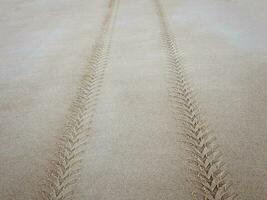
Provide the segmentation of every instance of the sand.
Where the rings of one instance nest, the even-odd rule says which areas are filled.
[[[63,0],[51,1],[2,0],[0,8],[0,85],[1,89],[0,102],[0,199],[7,200],[50,199],[40,195],[39,191],[46,191],[56,199],[67,199],[69,191],[70,199],[130,199],[169,199],[192,199],[198,185],[190,181],[192,174],[188,160],[197,161],[187,151],[198,147],[184,144],[192,141],[183,135],[188,125],[183,124],[179,116],[187,112],[187,103],[177,106],[181,99],[185,98],[185,94],[179,94],[177,89],[193,90],[193,94],[188,96],[193,103],[193,112],[201,115],[201,120],[194,119],[197,124],[205,118],[205,125],[212,130],[208,138],[217,137],[212,145],[219,145],[220,149],[215,151],[224,155],[216,160],[226,164],[221,171],[229,173],[225,181],[234,183],[228,193],[238,194],[240,199],[265,200],[267,193],[267,139],[266,135],[267,95],[266,91],[267,73],[266,69],[267,57],[266,39],[267,35],[267,3],[263,0],[253,2],[237,0],[220,1],[209,0],[191,1],[162,0],[159,8],[154,0],[77,1]],[[65,175],[50,176],[55,172],[61,172],[57,164],[50,164],[52,160],[60,161],[64,167],[71,166],[64,174],[74,174],[59,184],[60,179]],[[42,183],[47,184],[50,179],[56,185],[46,190]],[[76,142],[71,153],[67,152],[66,148],[71,146],[69,141]],[[65,189],[56,194],[54,190],[64,185]],[[79,131],[75,129],[67,129],[66,123],[72,127],[80,127]],[[65,155],[75,157],[66,161],[62,160]],[[186,81],[186,88],[180,82],[180,77]],[[217,196],[208,199],[220,199],[220,187]],[[183,70],[182,77],[177,75],[179,68]],[[206,162],[216,161],[214,156]],[[76,165],[71,165],[77,160],[82,160]],[[159,9],[164,13],[163,19],[159,12]],[[220,179],[214,175],[214,182]],[[201,111],[194,110],[197,105]],[[208,152],[212,147],[205,147]],[[199,199],[202,194],[195,194]],[[70,107],[75,108],[71,113]],[[80,135],[73,136],[74,132]]]

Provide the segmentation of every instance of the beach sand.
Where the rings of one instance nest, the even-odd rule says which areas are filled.
[[[240,199],[263,200],[267,197],[267,102],[267,42],[267,3],[263,0],[254,1],[242,0],[160,0],[113,0],[109,1],[77,0],[43,0],[39,1],[23,0],[2,0],[0,8],[0,145],[0,200],[50,199],[40,195],[40,191],[46,191],[56,199],[72,199],[83,200],[87,199],[104,200],[159,200],[194,199],[194,195],[200,199],[202,195],[196,194],[197,184],[189,180],[193,173],[188,162],[201,162],[188,154],[188,150],[194,151],[198,146],[193,147],[185,144],[191,141],[185,134],[184,128],[189,128],[180,120],[179,115],[185,116],[187,104],[177,105],[191,89],[194,93],[188,97],[192,105],[193,112],[199,114],[210,131],[208,138],[217,138],[212,145],[218,145],[219,149],[214,153],[221,153],[222,157],[211,157],[206,162],[226,163],[221,173],[229,173],[226,180],[233,183],[231,192],[238,195]],[[42,184],[48,184],[49,180],[56,184],[46,190]],[[59,168],[56,162],[61,163],[65,169],[65,175]],[[223,198],[217,195],[208,199],[218,200]],[[214,175],[214,181],[225,179]],[[69,161],[62,160],[65,155],[69,156]],[[184,95],[176,91],[186,89]],[[72,151],[67,153],[66,147],[71,147]],[[181,67],[183,75],[177,75]],[[74,132],[79,132],[80,136],[73,136]],[[186,82],[185,87],[179,78]],[[55,192],[54,188],[63,190]],[[74,165],[77,160],[80,164]]]

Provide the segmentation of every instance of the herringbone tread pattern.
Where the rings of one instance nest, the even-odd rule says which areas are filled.
[[[225,165],[222,159],[222,154],[219,149],[216,139],[209,130],[207,123],[202,118],[198,104],[194,99],[193,91],[185,76],[184,68],[183,68],[176,44],[176,41],[170,30],[168,22],[161,4],[160,4],[159,0],[154,0],[157,12],[160,22],[162,39],[168,60],[170,84],[170,97],[175,115],[178,124],[182,124],[184,142],[187,146],[186,151],[189,153],[188,166],[192,188],[193,199],[198,200],[232,200],[237,197],[233,191],[230,180],[229,182],[228,174],[225,168]]]
[[[80,175],[82,160],[82,156],[91,127],[91,125],[96,107],[97,100],[100,93],[102,84],[104,77],[104,73],[111,42],[110,36],[112,27],[112,19],[114,19],[114,13],[117,0],[110,0],[107,13],[102,24],[100,32],[97,38],[87,67],[84,72],[84,74],[81,79],[76,98],[71,105],[69,116],[63,133],[58,142],[56,153],[53,160],[50,161],[50,166],[47,170],[47,174],[43,181],[39,192],[36,199],[39,200],[70,200],[75,198],[75,187],[80,178],[81,174]]]

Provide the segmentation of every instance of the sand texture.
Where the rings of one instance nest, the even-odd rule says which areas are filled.
[[[263,0],[251,1],[243,0],[81,0],[1,0],[0,5],[0,150],[0,200],[183,200],[266,200],[267,194],[267,13],[267,2]]]

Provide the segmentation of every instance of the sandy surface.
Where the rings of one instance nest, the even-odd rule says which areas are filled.
[[[153,0],[122,0],[115,1],[112,18],[104,43],[110,42],[110,49],[107,54],[104,76],[94,113],[92,124],[82,158],[80,178],[74,189],[77,193],[73,199],[158,200],[190,199],[195,186],[188,180],[185,148],[181,141],[181,131],[174,117],[169,100],[169,81],[167,56],[162,43],[160,22]],[[0,200],[15,199],[26,200],[36,197],[35,192],[40,190],[39,183],[47,174],[49,160],[53,159],[67,119],[65,118],[79,88],[80,80],[90,62],[90,56],[94,54],[93,46],[97,40],[108,6],[107,1],[79,0],[44,0],[40,1],[20,0],[2,0],[0,8],[0,135]],[[189,82],[193,86],[202,115],[206,118],[221,149],[224,161],[235,191],[241,199],[264,200],[267,195],[267,119],[267,89],[267,50],[266,46],[267,30],[267,1],[230,0],[226,1],[212,0],[188,1],[164,0],[162,4],[171,30],[176,37],[177,48]]]

